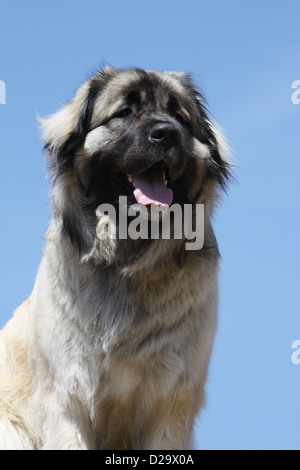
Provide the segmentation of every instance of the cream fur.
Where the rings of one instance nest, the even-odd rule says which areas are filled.
[[[170,449],[190,449],[193,445],[193,426],[195,417],[204,404],[204,387],[217,321],[218,290],[217,286],[218,252],[210,223],[211,213],[218,197],[218,188],[210,183],[206,184],[200,201],[206,204],[205,238],[208,245],[216,246],[214,250],[186,253],[183,269],[178,265],[177,255],[182,241],[157,240],[138,258],[127,265],[117,267],[112,261],[116,247],[100,245],[96,239],[92,252],[80,258],[68,238],[62,237],[60,211],[69,201],[65,201],[68,179],[59,179],[54,188],[54,215],[47,233],[45,250],[32,295],[19,308],[0,334],[0,449]],[[74,130],[82,102],[87,94],[88,84],[84,84],[70,103],[44,123],[45,137],[54,153]],[[99,143],[111,138],[108,131],[99,129],[88,133],[82,152],[93,152]],[[210,151],[198,141],[194,143],[195,158],[207,159]],[[91,260],[102,257],[108,260],[106,268],[101,268]],[[218,130],[219,150],[226,151]],[[175,83],[176,74],[167,74],[167,81]],[[120,87],[120,79],[114,78],[113,87]],[[199,179],[203,166],[199,165]]]
[[[191,431],[194,414],[203,403],[203,390],[217,318],[217,299],[216,284],[217,264],[203,259],[200,271],[194,259],[189,260],[189,273],[183,272],[170,260],[164,258],[162,270],[154,269],[152,275],[140,280],[131,277],[131,288],[139,287],[140,299],[149,309],[147,318],[140,322],[133,322],[130,299],[122,272],[103,276],[103,289],[94,282],[84,265],[76,266],[67,262],[73,257],[70,248],[61,245],[56,236],[57,226],[53,221],[47,236],[47,244],[33,293],[30,299],[17,310],[14,317],[1,333],[0,432],[0,449],[72,449],[123,448],[122,435],[118,435],[118,427],[123,426],[128,435],[135,419],[139,435],[123,436],[127,443],[132,442],[132,448],[163,449],[181,449],[191,447]],[[172,406],[178,406],[182,413],[171,418],[167,409]],[[172,280],[167,281],[167,289],[160,286],[172,272]],[[97,314],[102,311],[102,324],[98,323]],[[119,313],[123,310],[121,324],[115,314]],[[136,306],[136,316],[142,314]]]

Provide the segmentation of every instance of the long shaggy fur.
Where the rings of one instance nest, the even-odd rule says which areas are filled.
[[[211,224],[213,210],[229,177],[226,145],[219,130],[211,120],[201,95],[187,74],[172,72],[159,73],[137,69],[122,70],[106,67],[83,84],[69,103],[42,123],[46,151],[52,178],[53,215],[46,237],[46,246],[32,295],[16,312],[0,334],[0,449],[191,449],[194,419],[204,404],[204,388],[217,321],[217,280],[219,252]],[[205,204],[205,243],[200,251],[185,251],[185,238],[166,240],[107,240],[100,236],[102,232],[112,221],[97,208],[105,202],[118,206],[118,196],[127,195],[130,204],[134,202],[132,189],[124,176],[149,171],[153,168],[165,170],[177,204]],[[151,131],[157,123],[167,123],[176,137],[173,142],[151,140]]]

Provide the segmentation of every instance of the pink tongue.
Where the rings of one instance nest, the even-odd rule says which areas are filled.
[[[144,205],[152,204],[164,206],[170,206],[172,202],[173,198],[173,194],[172,190],[165,185],[164,175],[163,171],[159,170],[151,170],[132,177],[135,187],[134,195],[137,202]]]

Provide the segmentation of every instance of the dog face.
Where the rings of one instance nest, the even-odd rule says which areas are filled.
[[[145,71],[138,69],[122,70],[106,67],[91,78],[80,88],[71,102],[43,123],[44,131],[53,177],[54,208],[62,223],[62,231],[80,251],[88,251],[93,244],[97,222],[96,209],[102,203],[117,204],[120,196],[127,196],[128,204],[160,205],[205,203],[211,204],[219,189],[225,186],[229,175],[229,167],[224,155],[224,148],[219,133],[207,114],[202,97],[188,76],[182,73]]]

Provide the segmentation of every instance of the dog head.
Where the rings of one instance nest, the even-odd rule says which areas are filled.
[[[43,121],[45,145],[49,157],[53,180],[54,211],[61,224],[62,235],[68,238],[81,254],[89,252],[95,241],[97,222],[96,210],[99,205],[104,203],[117,204],[120,196],[126,196],[129,204],[160,205],[204,203],[209,217],[221,188],[225,188],[229,175],[229,165],[226,159],[226,147],[219,131],[208,115],[203,98],[187,74],[172,72],[161,73],[137,69],[121,70],[106,66],[83,84],[70,102],[54,115]]]

